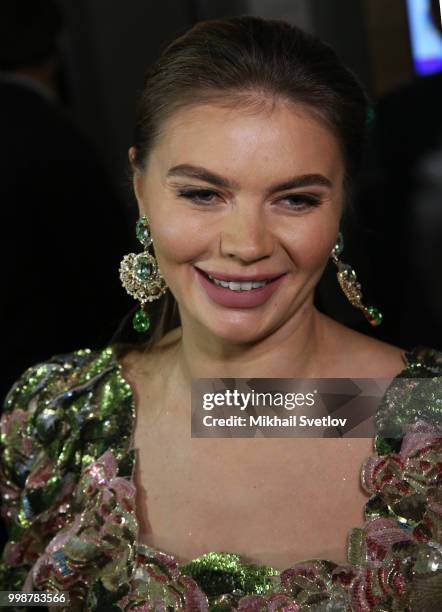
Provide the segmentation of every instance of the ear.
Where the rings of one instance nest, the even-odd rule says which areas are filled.
[[[139,214],[140,217],[145,214],[144,205],[144,201],[142,185],[142,174],[137,168],[135,164],[135,147],[129,147],[128,155],[130,164],[131,164],[133,176],[132,181],[135,196],[138,204]]]

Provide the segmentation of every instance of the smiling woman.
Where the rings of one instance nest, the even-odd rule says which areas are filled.
[[[129,154],[140,217],[136,233],[145,250],[125,256],[120,269],[123,285],[142,304],[133,321],[140,341],[128,342],[121,335],[101,351],[79,350],[32,367],[18,380],[6,400],[2,429],[3,513],[12,528],[0,574],[2,588],[70,592],[70,610],[430,610],[442,603],[442,539],[440,525],[440,479],[442,411],[439,403],[442,354],[428,348],[402,349],[353,331],[319,312],[314,305],[314,291],[330,256],[337,263],[344,292],[372,323],[380,319],[362,303],[360,289],[351,270],[338,259],[342,249],[339,231],[342,215],[349,204],[364,145],[368,104],[363,88],[328,45],[285,22],[244,16],[201,22],[169,45],[147,76],[139,107],[134,143]],[[191,438],[191,379],[212,378],[391,378],[392,389],[379,406],[376,446],[370,438]],[[398,382],[409,377],[418,402],[405,400]],[[402,435],[388,438],[389,418]],[[157,302],[150,323],[147,302]],[[431,394],[422,383],[431,378]]]

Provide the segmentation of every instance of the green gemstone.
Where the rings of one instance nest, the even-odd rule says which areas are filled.
[[[383,316],[381,312],[376,308],[371,306],[367,308],[368,318],[368,319],[372,326],[377,326],[381,324]]]
[[[142,308],[138,309],[133,318],[133,326],[136,331],[142,333],[148,330],[150,326],[150,320],[148,316]]]
[[[135,268],[135,275],[139,281],[143,282],[147,280],[151,274],[151,268],[148,257],[143,256],[137,257]]]
[[[137,238],[141,244],[145,246],[147,243],[150,237],[147,223],[145,217],[142,217],[137,221],[136,226],[136,234]]]

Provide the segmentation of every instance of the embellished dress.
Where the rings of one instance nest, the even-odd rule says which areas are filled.
[[[74,611],[133,612],[186,610],[190,612],[240,610],[247,611],[375,612],[439,612],[442,605],[442,352],[419,346],[406,353],[407,367],[392,381],[378,407],[374,420],[376,431],[373,452],[362,465],[361,478],[368,499],[364,508],[365,524],[348,532],[347,562],[340,565],[327,559],[313,559],[297,562],[283,571],[267,566],[244,563],[236,553],[210,552],[182,565],[170,555],[138,542],[139,528],[135,511],[135,487],[133,479],[135,450],[130,446],[137,413],[131,388],[122,375],[116,345],[100,351],[81,350],[56,357],[28,369],[16,382],[6,398],[1,424],[0,463],[1,512],[10,533],[0,564],[0,590],[69,592],[70,605],[53,609]]]

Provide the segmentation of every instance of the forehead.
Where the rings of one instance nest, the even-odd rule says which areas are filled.
[[[165,175],[170,167],[182,163],[196,164],[237,178],[242,185],[248,177],[255,182],[260,178],[264,180],[274,180],[276,174],[284,178],[295,173],[323,173],[332,180],[343,174],[343,164],[340,143],[330,128],[306,107],[278,101],[272,108],[246,109],[239,105],[234,108],[228,108],[213,103],[197,105],[183,108],[170,117],[163,127],[162,133],[153,152],[152,160]]]

